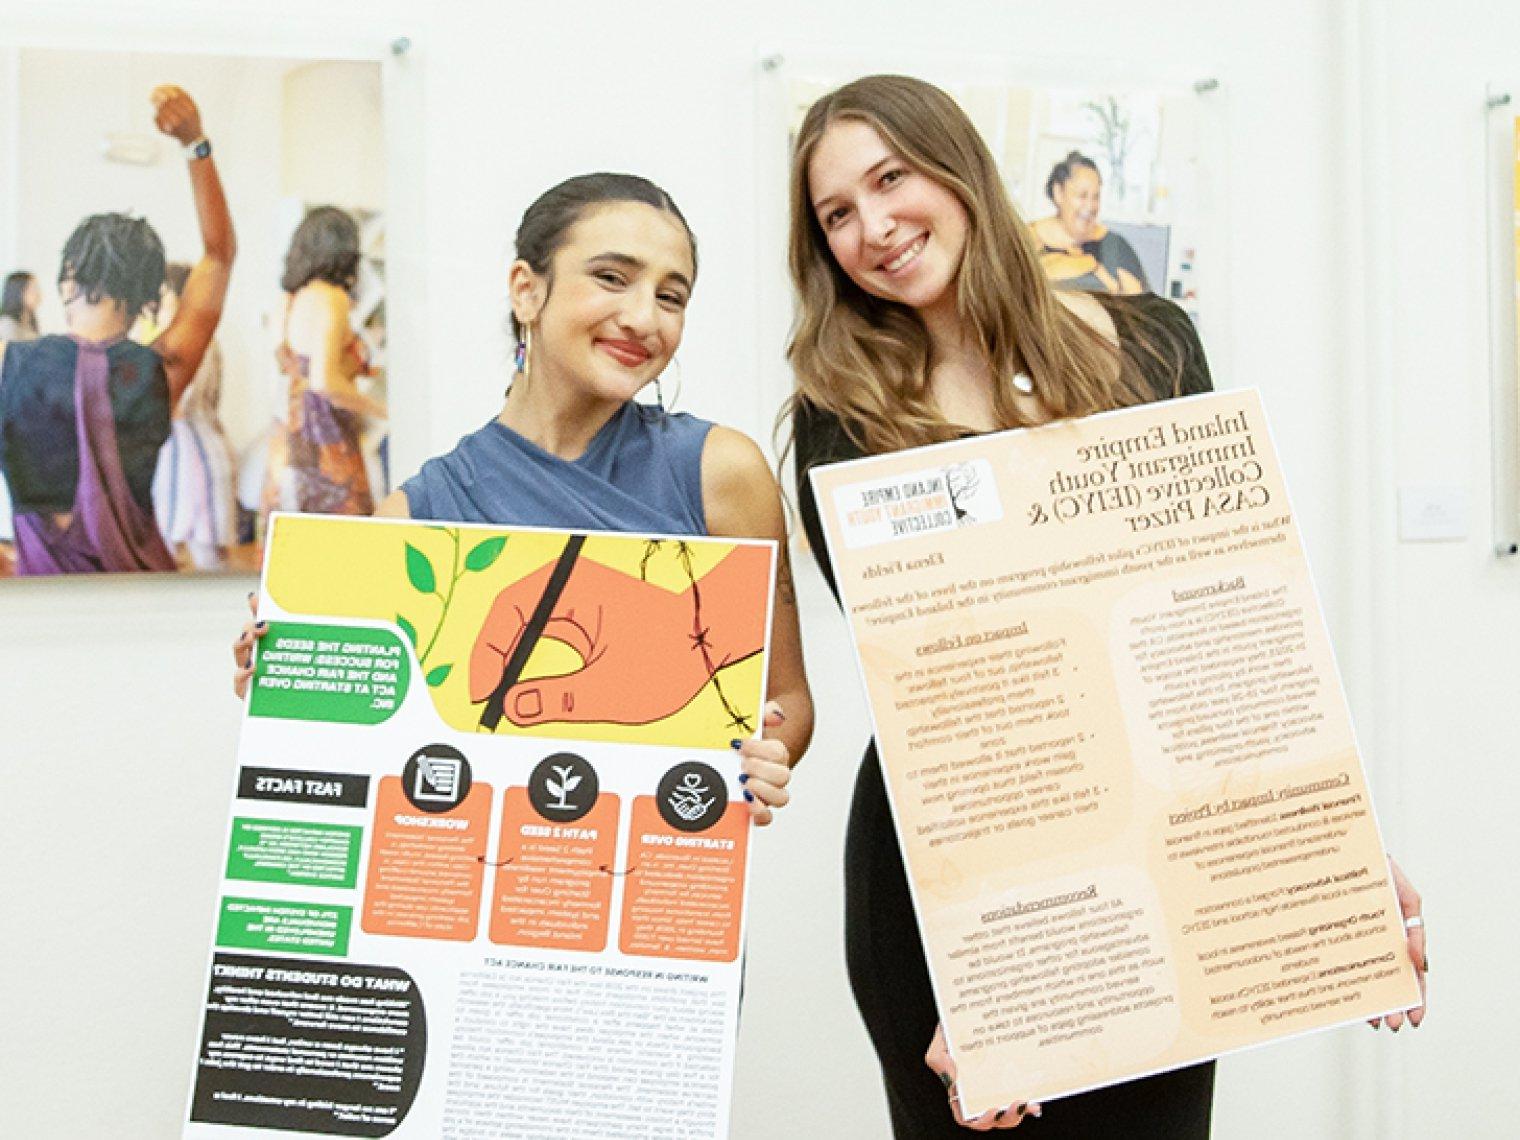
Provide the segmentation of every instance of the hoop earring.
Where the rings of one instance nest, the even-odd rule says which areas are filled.
[[[674,408],[681,390],[681,369],[678,357],[673,356],[671,362],[675,370],[675,389],[669,409],[664,404],[661,382],[664,376],[656,377],[654,382],[656,387],[657,403],[663,412]]]

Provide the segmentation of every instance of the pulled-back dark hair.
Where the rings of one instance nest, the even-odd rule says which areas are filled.
[[[351,292],[357,282],[360,257],[359,228],[350,215],[337,207],[323,206],[311,211],[297,227],[288,249],[280,285],[286,293],[294,293],[314,280],[321,280]]]
[[[62,254],[58,284],[73,284],[90,304],[109,298],[123,305],[129,317],[134,318],[144,310],[157,305],[165,271],[164,247],[157,233],[146,220],[118,213],[89,216],[77,226],[66,243]]]
[[[1064,185],[1079,168],[1090,170],[1101,179],[1101,173],[1095,162],[1077,150],[1070,151],[1065,159],[1055,164],[1048,177],[1045,187],[1046,196],[1053,202],[1055,189]]]
[[[516,256],[541,276],[551,277],[552,258],[563,245],[570,229],[592,208],[610,203],[627,202],[641,203],[670,214],[680,223],[689,240],[694,274],[697,266],[697,243],[688,223],[670,195],[650,180],[631,174],[599,172],[570,178],[548,190],[532,203],[522,217],[515,238]],[[515,336],[522,336],[514,313],[510,323]]]
[[[0,317],[9,317],[23,322],[28,316],[24,299],[27,286],[34,278],[31,273],[24,271],[16,271],[9,274],[5,279],[0,299]]]

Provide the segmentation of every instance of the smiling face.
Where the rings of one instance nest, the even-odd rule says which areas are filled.
[[[1073,170],[1065,182],[1052,187],[1052,197],[1060,221],[1075,242],[1087,241],[1096,230],[1101,202],[1101,178],[1097,172],[1079,164]]]
[[[661,374],[679,346],[695,274],[692,244],[682,223],[671,214],[641,203],[617,202],[589,208],[570,229],[552,258],[550,276],[536,275],[525,261],[513,263],[511,296],[518,321],[533,326],[532,378],[599,403],[623,403]]]
[[[968,215],[956,193],[911,166],[891,148],[873,126],[854,118],[832,122],[819,139],[807,165],[807,189],[813,212],[836,262],[853,283],[869,294],[923,311],[953,301],[955,284],[967,241]]]

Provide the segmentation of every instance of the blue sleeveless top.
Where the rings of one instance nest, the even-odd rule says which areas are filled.
[[[630,400],[598,431],[582,456],[570,462],[553,455],[494,419],[462,439],[449,453],[426,461],[417,475],[402,484],[412,519],[699,536],[707,532],[701,485],[701,455],[711,423],[683,413],[672,414]]]

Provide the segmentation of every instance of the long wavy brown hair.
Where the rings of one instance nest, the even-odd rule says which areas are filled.
[[[808,182],[811,157],[829,126],[844,119],[865,122],[906,164],[955,193],[968,214],[966,246],[955,284],[958,313],[995,378],[994,411],[1000,427],[1028,426],[1015,403],[1011,379],[1021,370],[1031,377],[1043,405],[1058,418],[1144,403],[1157,395],[1129,346],[1124,352],[1058,301],[1039,263],[1033,239],[1013,207],[990,152],[968,117],[946,93],[926,82],[903,76],[879,75],[858,79],[820,99],[807,111],[796,140],[791,164],[789,264],[798,304],[788,351],[797,386],[782,415],[787,418],[802,400],[837,417],[855,443],[872,454],[954,438],[968,430],[943,419],[929,390],[932,350],[926,327],[912,308],[869,295],[848,278],[834,258],[812,206]],[[1165,359],[1143,328],[1136,328],[1139,354]]]

